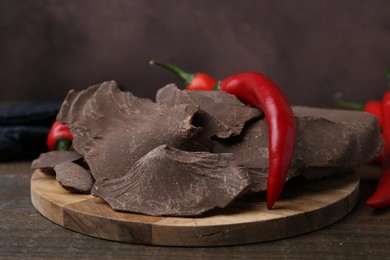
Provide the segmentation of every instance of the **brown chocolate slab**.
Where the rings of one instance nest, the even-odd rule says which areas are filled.
[[[223,209],[219,209],[201,217],[192,218],[166,217],[155,217],[114,211],[103,201],[90,195],[80,195],[72,194],[60,186],[54,176],[46,175],[38,170],[33,173],[31,180],[31,198],[34,206],[41,214],[50,220],[62,226],[81,233],[96,237],[136,244],[142,244],[176,246],[216,246],[252,243],[285,238],[316,230],[331,224],[342,218],[352,210],[358,200],[359,178],[355,172],[330,176],[315,180],[309,180],[302,178],[296,178],[287,183],[281,198],[276,204],[274,210],[267,210],[264,195],[260,195],[255,198],[244,198]]]

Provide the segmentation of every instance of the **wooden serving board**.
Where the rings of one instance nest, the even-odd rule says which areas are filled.
[[[33,205],[44,216],[50,220],[68,229],[95,237],[130,243],[142,244],[176,246],[215,246],[241,244],[259,242],[284,238],[316,230],[333,223],[340,219],[353,209],[358,199],[359,181],[358,174],[354,172],[336,175],[316,180],[307,180],[303,178],[295,178],[286,184],[283,195],[272,210],[266,210],[265,195],[242,199],[223,209],[218,209],[202,217],[194,218],[166,217],[155,217],[114,211],[101,199],[88,195],[71,194],[60,186],[53,176],[47,175],[38,170],[33,173],[31,180],[31,197]]]

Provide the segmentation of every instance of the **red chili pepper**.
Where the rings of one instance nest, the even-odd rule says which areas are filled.
[[[51,150],[67,150],[69,149],[73,139],[73,137],[69,129],[66,125],[64,125],[57,121],[55,121],[52,126],[50,131],[47,137],[47,145],[50,151]]]
[[[367,200],[367,205],[374,208],[381,208],[390,206],[390,92],[386,92],[384,96],[383,101],[383,127],[384,149],[384,154],[380,180],[376,190],[374,194]]]
[[[383,123],[383,115],[382,102],[374,100],[371,100],[364,105],[363,111],[370,113],[376,116],[377,119],[379,123],[381,129],[382,129]]]
[[[178,67],[168,63],[166,63],[159,61],[151,60],[149,63],[153,65],[157,65],[167,69],[173,72],[181,78],[185,85],[185,89],[190,90],[212,90],[212,89],[217,83],[217,81],[208,75],[204,73],[200,72],[196,73],[190,73],[185,71]]]
[[[296,137],[296,131],[295,118],[290,105],[283,93],[274,82],[258,72],[248,72],[231,76],[218,83],[214,90],[222,90],[234,95],[243,102],[251,104],[264,111],[268,127],[269,137],[269,173],[267,185],[267,208],[271,209],[281,193],[285,182],[292,158]]]
[[[367,103],[365,108],[364,109],[364,110],[373,114],[377,116],[380,126],[383,132],[383,106],[383,104],[381,102],[377,101],[372,101],[371,100],[372,104],[369,104],[370,102]],[[384,151],[382,151],[382,153],[376,158],[371,163],[371,164],[380,166],[383,164],[384,156]],[[385,75],[387,76],[389,84],[389,88],[390,86],[390,69],[388,69],[385,71]],[[381,137],[384,138],[384,136],[382,131]]]

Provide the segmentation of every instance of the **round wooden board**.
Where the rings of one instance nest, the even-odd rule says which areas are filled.
[[[130,243],[155,245],[178,246],[216,246],[242,244],[266,241],[284,238],[316,230],[333,223],[340,219],[353,209],[358,199],[359,181],[359,176],[354,172],[336,175],[315,180],[307,180],[303,178],[295,178],[287,183],[280,199],[272,210],[266,210],[265,195],[242,199],[223,209],[218,209],[202,217],[195,218],[155,217],[114,211],[101,199],[88,195],[71,194],[60,186],[53,176],[47,175],[38,170],[33,173],[31,180],[31,197],[34,207],[44,216],[50,220],[66,228],[95,237]]]

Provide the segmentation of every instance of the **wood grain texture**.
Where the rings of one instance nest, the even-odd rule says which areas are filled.
[[[0,259],[59,259],[64,258],[73,259],[163,259],[274,259],[388,259],[390,254],[390,209],[380,210],[375,210],[368,207],[365,202],[372,195],[376,188],[378,181],[365,180],[361,179],[359,191],[359,201],[350,213],[339,221],[313,232],[282,239],[265,242],[228,246],[206,247],[177,247],[153,246],[125,243],[88,236],[53,223],[39,213],[31,203],[31,161],[18,161],[9,163],[0,163]]]
[[[273,210],[267,210],[264,195],[244,198],[234,203],[225,209],[218,209],[202,217],[194,218],[155,217],[114,211],[103,201],[90,195],[78,195],[72,194],[62,188],[53,177],[36,170],[31,177],[31,199],[34,206],[43,216],[64,227],[88,235],[118,241],[137,244],[143,244],[177,246],[207,246],[244,244],[279,239],[313,231],[336,222],[350,212],[358,200],[359,178],[356,173],[341,174],[316,180],[306,180],[302,178],[297,178],[287,183],[281,199],[277,202]]]

